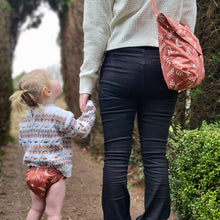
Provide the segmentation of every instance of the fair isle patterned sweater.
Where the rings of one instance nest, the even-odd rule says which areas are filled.
[[[75,119],[73,113],[62,109],[53,104],[46,105],[43,113],[39,113],[37,109],[33,109],[28,112],[21,120],[20,124],[20,128],[19,141],[25,152],[23,159],[24,165],[38,167],[52,167],[60,171],[65,177],[71,177],[72,161],[72,151],[71,138],[76,137],[84,138],[88,135],[94,123],[95,119],[95,113],[96,109],[92,101],[88,101],[85,111],[78,119]]]

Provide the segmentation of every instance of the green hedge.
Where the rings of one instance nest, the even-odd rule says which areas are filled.
[[[180,220],[220,220],[220,175],[219,177],[220,170],[220,123],[208,125],[205,121],[200,128],[195,130],[178,130],[176,134],[172,134],[169,139],[168,150],[167,154],[170,166],[170,184],[173,207],[178,213]]]

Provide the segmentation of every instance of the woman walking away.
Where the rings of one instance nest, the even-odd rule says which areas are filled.
[[[130,220],[130,200],[127,185],[127,172],[129,159],[131,151],[132,135],[135,115],[137,114],[141,151],[143,162],[145,178],[145,212],[136,219],[141,220],[167,220],[170,213],[170,200],[166,154],[166,147],[168,132],[176,101],[178,92],[168,89],[162,74],[159,55],[157,25],[152,5],[150,0],[85,0],[83,25],[84,31],[84,58],[80,74],[80,107],[82,112],[84,111],[87,101],[92,92],[100,70],[98,96],[104,134],[105,152],[103,175],[103,184],[102,201],[104,220]],[[188,26],[194,31],[196,16],[196,0],[156,0],[158,11],[164,13],[176,21]]]

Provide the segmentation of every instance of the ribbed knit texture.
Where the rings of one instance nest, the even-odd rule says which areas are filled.
[[[44,112],[39,114],[38,109],[30,110],[21,120],[20,124],[20,128],[19,141],[23,148],[25,152],[23,159],[24,165],[38,167],[51,167],[56,169],[60,171],[65,177],[71,177],[72,161],[72,151],[71,138],[76,137],[82,138],[88,135],[94,123],[95,119],[95,108],[92,101],[88,101],[85,111],[77,120],[74,117],[73,113],[62,109],[53,104],[45,106]]]
[[[150,0],[84,0],[84,19],[83,23],[84,37],[84,61],[80,70],[80,93],[87,93],[91,94],[98,76],[98,72],[103,60],[105,51],[119,48],[128,47],[151,46],[158,47],[157,25],[156,20]],[[156,0],[156,4],[159,12],[163,12],[170,17],[175,20],[190,27],[192,31],[194,31],[196,19],[196,0]]]

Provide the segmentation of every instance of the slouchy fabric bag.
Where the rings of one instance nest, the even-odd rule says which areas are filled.
[[[161,65],[163,76],[167,85],[169,89],[173,90],[180,91],[188,89],[195,87],[201,83],[205,76],[205,71],[204,66],[203,55],[201,47],[199,41],[190,29],[190,28],[175,21],[170,18],[164,14],[158,12],[156,5],[155,0],[151,0],[156,18],[158,27],[158,33],[159,49]]]

